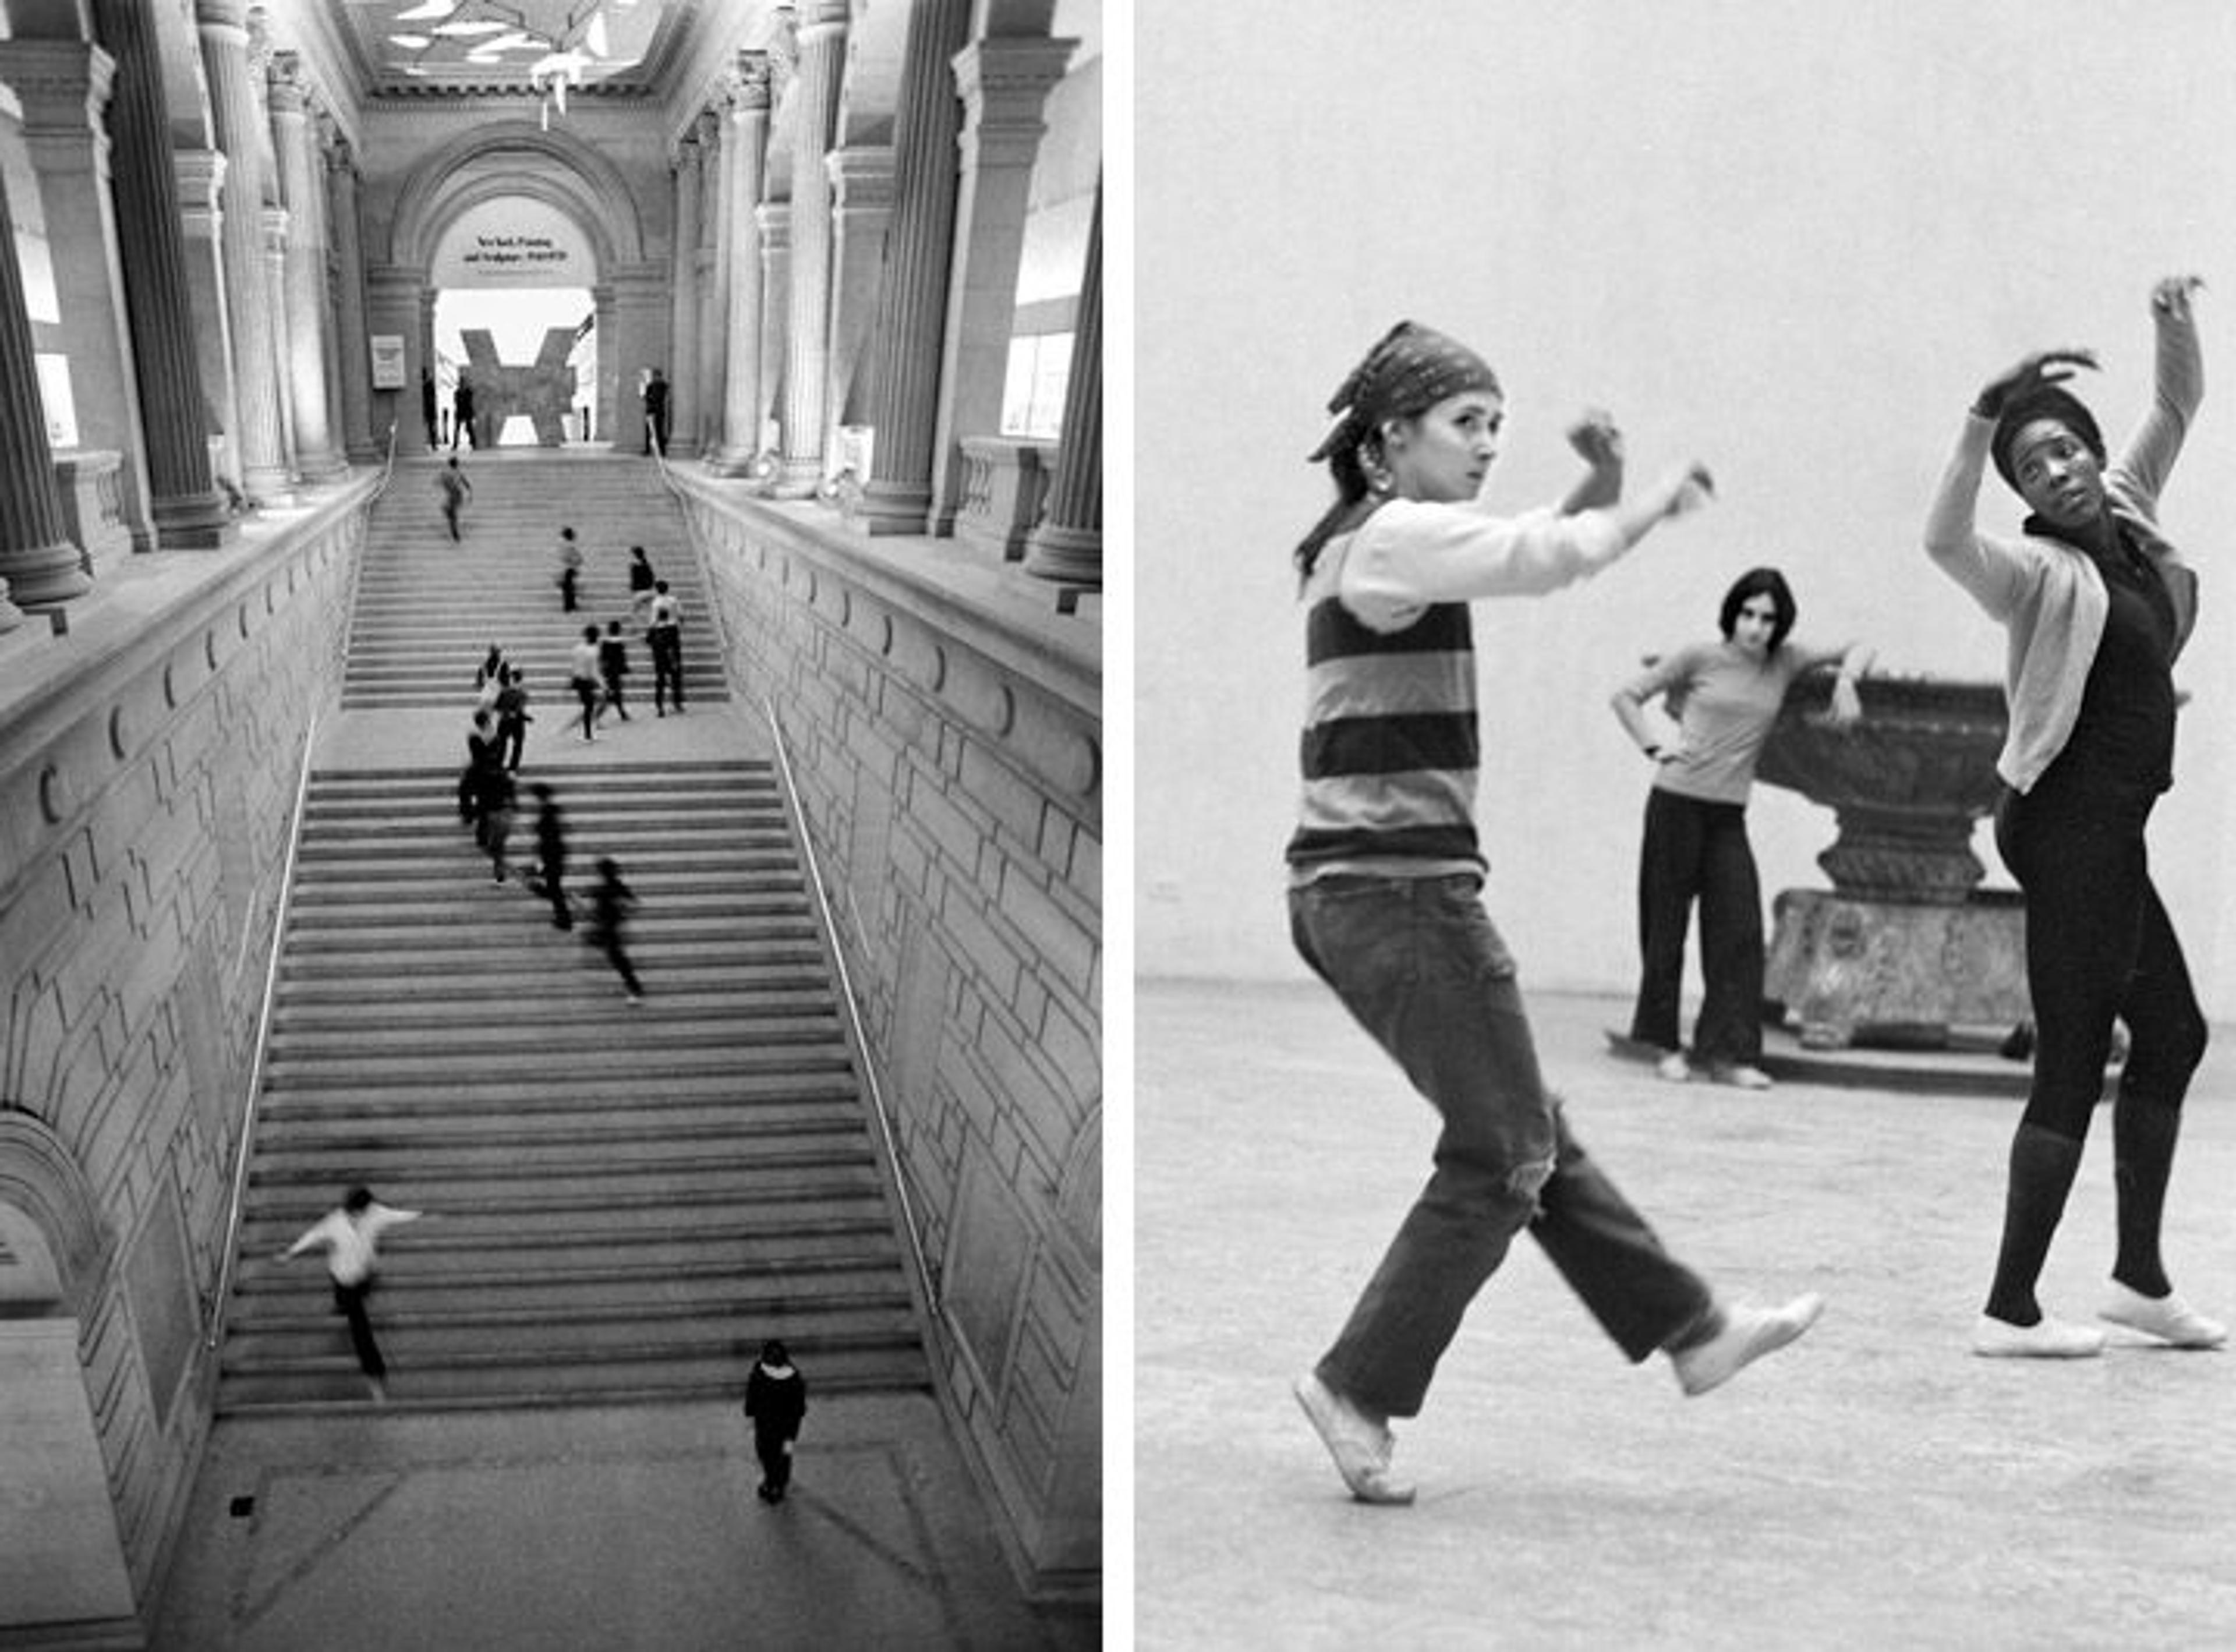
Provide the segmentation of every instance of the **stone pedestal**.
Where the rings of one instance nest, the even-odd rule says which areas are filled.
[[[1056,454],[1056,444],[1028,438],[973,436],[961,444],[964,459],[963,483],[952,536],[1007,562],[1022,560],[1029,536],[1042,517]]]
[[[1785,1004],[1804,1048],[1831,1050],[1860,1043],[1936,1049],[1949,1047],[1952,1028],[1974,1027],[2007,1030],[2031,1017],[2025,981],[2023,904],[2017,891],[1981,890],[1960,905],[1899,905],[1822,891],[1791,890],[1779,894],[1766,977],[1766,996]]]

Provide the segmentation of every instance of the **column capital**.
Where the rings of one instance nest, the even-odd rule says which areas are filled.
[[[773,71],[770,54],[763,50],[739,50],[731,67],[726,69],[717,86],[720,104],[734,120],[758,113],[765,114],[771,107]]]
[[[308,114],[308,84],[299,54],[291,49],[269,52],[266,70],[269,107],[273,116],[304,117]]]
[[[197,25],[204,29],[247,30],[249,7],[247,0],[194,0],[194,14]]]
[[[976,121],[1011,112],[1013,107],[1037,122],[1046,93],[1063,78],[1069,61],[1080,43],[1075,38],[994,37],[972,42],[952,59],[957,89]]]
[[[74,41],[0,40],[0,78],[16,93],[24,128],[103,131],[102,120],[114,84],[115,63],[100,46]]]
[[[270,31],[268,16],[264,6],[253,3],[247,10],[246,22],[249,61],[260,82],[269,72],[276,48]]]
[[[893,204],[896,173],[895,150],[890,146],[852,146],[831,150],[825,163],[834,194],[834,205],[840,211],[869,212],[891,208]]]
[[[717,148],[720,140],[721,115],[715,109],[710,108],[701,111],[694,120],[694,129],[703,155]]]
[[[804,3],[795,8],[797,18],[795,31],[798,36],[825,33],[844,29],[848,23],[851,9],[850,0],[804,0]]]
[[[694,131],[687,131],[670,147],[668,160],[670,170],[681,173],[695,172],[703,163],[703,150]]]
[[[787,198],[763,201],[753,210],[765,249],[771,252],[788,251],[792,236],[792,205]]]

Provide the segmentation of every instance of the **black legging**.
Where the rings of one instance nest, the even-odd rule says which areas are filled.
[[[2144,830],[2153,800],[2060,784],[2055,771],[2029,795],[2007,793],[1996,815],[1997,848],[2026,895],[2027,976],[2037,1037],[2025,1122],[2074,1141],[2081,1140],[2100,1096],[2115,1019],[2127,1023],[2131,1043],[2121,1089],[2121,1097],[2178,1109],[2204,1053],[2207,1033],[2180,943],[2149,876]]]
[[[2029,1103],[2011,1145],[2003,1235],[1986,1313],[2016,1325],[2033,1325],[2042,1313],[2035,1289],[2077,1168],[2092,1112],[2101,1097],[2114,1020],[2127,1022],[2131,1043],[2113,1115],[2117,1247],[2112,1277],[2147,1297],[2162,1297],[2171,1289],[2160,1248],[2163,1209],[2187,1085],[2203,1055],[2207,1034],[2178,939],[2149,877],[2144,832],[2154,794],[2073,784],[2055,768],[2029,794],[2006,793],[1996,815],[1997,847],[2026,894],[2026,967],[2037,1037]]]

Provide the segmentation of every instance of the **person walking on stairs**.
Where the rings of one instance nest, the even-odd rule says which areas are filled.
[[[523,760],[526,725],[534,720],[528,709],[529,693],[524,685],[523,670],[515,665],[503,668],[502,684],[494,698],[493,709],[496,718],[496,741],[502,766],[509,773],[517,773]]]
[[[631,608],[631,622],[641,629],[644,626],[657,583],[657,576],[642,545],[630,547],[631,560],[628,571]]]
[[[331,1211],[279,1254],[281,1260],[289,1260],[311,1247],[325,1247],[336,1306],[346,1320],[354,1353],[375,1402],[385,1402],[386,1366],[371,1328],[365,1304],[378,1280],[378,1240],[389,1228],[418,1219],[423,1212],[389,1207],[378,1201],[367,1188],[352,1188],[339,1208]]]
[[[684,711],[680,634],[681,607],[679,600],[673,596],[666,581],[656,581],[646,634],[654,678],[654,693],[656,715],[665,717],[665,701],[671,701],[679,715]]]
[[[471,495],[471,484],[460,468],[457,457],[451,457],[438,474],[438,486],[443,497],[442,509],[450,536],[454,543],[461,541],[459,515],[463,502]]]
[[[461,822],[474,827],[477,844],[483,841],[483,822],[492,772],[502,772],[492,711],[477,708],[467,739],[468,761],[459,782],[457,803]]]
[[[630,721],[625,704],[622,680],[629,672],[627,647],[621,620],[608,621],[608,632],[598,646],[598,672],[603,688],[599,712],[609,705],[622,721]]]
[[[767,1341],[748,1379],[744,1411],[753,1425],[755,1449],[764,1473],[756,1495],[773,1504],[783,1501],[790,1482],[795,1445],[806,1407],[806,1385],[780,1339]]]
[[[558,556],[561,569],[557,582],[562,595],[562,612],[572,613],[578,611],[578,587],[583,556],[572,526],[563,526],[561,530]]]
[[[485,775],[483,812],[477,839],[491,858],[494,882],[502,885],[505,880],[507,870],[506,855],[517,791],[511,774],[494,755]],[[493,754],[500,748],[493,740],[491,747]]]
[[[588,939],[600,949],[621,978],[629,1004],[637,1004],[642,1001],[642,988],[626,950],[626,925],[638,903],[636,896],[623,879],[618,862],[610,856],[599,859],[600,882],[592,896],[592,920]]]
[[[570,682],[582,705],[581,727],[584,741],[593,741],[599,696],[600,634],[596,624],[591,623],[584,626],[581,640],[572,648],[570,658]]]
[[[563,887],[568,850],[563,813],[549,784],[537,781],[531,788],[539,807],[535,827],[538,861],[538,874],[529,885],[550,901],[554,927],[567,931],[573,928],[572,910]]]

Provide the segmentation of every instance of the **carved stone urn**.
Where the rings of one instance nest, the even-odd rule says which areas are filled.
[[[1833,883],[1832,891],[1790,890],[1779,893],[1765,990],[1794,1020],[1804,1047],[1829,1050],[1861,1043],[1945,1049],[1956,1026],[2008,1029],[2030,1015],[2024,986],[2023,908],[2016,892],[1980,889],[1985,870],[1970,846],[1978,820],[1993,811],[2002,784],[1994,768],[2008,717],[2001,685],[1922,677],[1868,677],[1858,685],[1864,716],[1845,731],[1825,724],[1831,681],[1815,673],[1795,686],[1763,752],[1757,775],[1764,782],[1792,790],[1835,811],[1837,839],[1817,859]]]
[[[1851,898],[1937,905],[1962,904],[1985,873],[1970,846],[1976,821],[1993,810],[2001,784],[1994,766],[2006,734],[2007,711],[2001,685],[1916,677],[1868,677],[1858,684],[1864,717],[1845,731],[1824,724],[1832,688],[1829,678],[1820,672],[1796,683],[1761,755],[1758,777],[1835,810],[1837,839],[1818,859],[1838,893]]]

